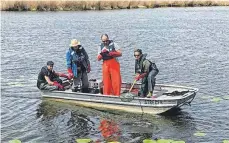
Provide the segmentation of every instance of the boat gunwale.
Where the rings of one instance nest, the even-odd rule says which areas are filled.
[[[160,108],[164,107],[162,108],[171,108],[179,105],[177,103],[175,104],[157,104],[159,105],[155,104],[145,104],[143,103],[139,104],[128,102],[120,102],[104,101],[106,102],[99,100],[101,101],[97,100],[93,100],[93,101],[89,99],[75,98],[67,97],[51,96],[42,96],[45,98],[53,98],[57,99],[70,100],[79,101],[90,102],[95,103],[106,104],[115,105],[128,106],[132,106],[147,107]]]
[[[78,92],[62,91],[49,91],[41,90],[42,93],[56,93],[60,94],[58,93],[65,94],[79,95],[83,95],[97,97],[113,98],[122,98],[121,96],[107,95],[99,94],[83,93]],[[169,99],[165,99],[151,98],[145,98],[145,97],[143,98],[138,96],[134,96],[133,99],[145,101],[145,100],[150,101],[154,100],[159,101],[165,101],[180,100],[186,98],[187,96],[191,96],[193,94],[197,92],[194,91],[190,91],[181,96],[177,96]]]
[[[86,99],[74,97],[69,97],[50,95],[41,95],[45,98],[54,98],[66,100],[73,100],[78,101],[91,102],[105,104],[113,104],[127,106],[135,106],[152,107],[171,107],[180,106],[181,104],[185,104],[189,99],[181,103],[178,102],[189,97],[193,98],[194,99],[196,94],[195,92],[193,93],[188,95],[182,98],[178,99],[172,99],[154,100],[146,98],[137,98],[139,97],[132,99],[139,102],[140,103],[130,102],[126,102],[122,101],[120,102],[104,99],[106,100],[96,100]],[[158,101],[171,102],[171,104],[153,104],[146,104],[145,101],[154,101],[154,102]],[[192,96],[194,97],[191,97]]]
[[[70,89],[65,91],[59,91],[53,90],[55,91],[40,90],[41,94],[44,99],[53,100],[57,100],[65,102],[78,102],[78,104],[84,106],[84,104],[88,104],[88,105],[92,104],[98,106],[102,106],[100,107],[106,106],[108,106],[103,108],[112,108],[117,105],[118,106],[122,108],[127,108],[138,107],[142,109],[146,108],[148,113],[150,108],[154,109],[162,109],[162,108],[166,109],[165,111],[155,114],[159,114],[167,111],[175,107],[180,107],[184,105],[189,104],[192,102],[195,97],[198,90],[197,88],[188,87],[184,86],[170,85],[161,84],[157,84],[156,87],[160,89],[155,89],[156,91],[167,90],[165,91],[170,91],[170,89],[161,89],[164,88],[171,88],[178,89],[173,91],[183,91],[183,89],[187,90],[188,92],[182,95],[172,96],[170,96],[166,95],[161,98],[160,97],[156,98],[143,98],[138,96],[134,96],[132,100],[130,102],[126,101],[122,101],[122,99],[128,99],[128,97],[123,97],[119,96],[111,95],[96,94],[90,93],[72,92]],[[138,87],[141,84],[137,84]],[[85,98],[82,97],[85,96]],[[168,97],[170,98],[165,98]]]

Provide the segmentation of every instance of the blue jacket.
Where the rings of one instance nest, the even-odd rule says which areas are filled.
[[[67,68],[71,68],[75,77],[77,77],[77,63],[79,63],[79,62],[83,65],[86,70],[87,70],[90,65],[90,63],[88,55],[84,48],[81,45],[80,48],[76,51],[74,50],[70,47],[68,51],[66,52],[66,56]]]

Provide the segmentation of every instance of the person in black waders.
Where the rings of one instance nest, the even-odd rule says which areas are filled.
[[[42,67],[40,72],[38,76],[37,85],[37,87],[41,90],[48,90],[52,91],[55,90],[59,90],[64,91],[64,88],[62,84],[62,80],[58,77],[64,77],[68,79],[69,79],[69,76],[66,75],[62,73],[58,73],[53,70],[54,62],[50,61],[48,61],[47,64],[47,66]]]
[[[88,73],[91,71],[89,58],[87,53],[83,47],[78,40],[74,39],[72,41],[71,39],[70,48],[67,50],[66,55],[66,59],[69,76],[70,75],[72,79],[73,77],[73,82],[72,91],[75,92],[80,91],[84,93],[88,93],[89,91],[89,84],[88,77],[87,73]]]
[[[156,98],[153,96],[153,92],[156,80],[155,76],[159,73],[159,71],[155,63],[150,61],[147,59],[146,58],[147,54],[142,54],[142,50],[141,49],[137,49],[134,51],[135,63],[135,71],[136,75],[135,78],[137,81],[141,79],[142,79],[141,84],[141,88],[139,94],[139,96],[143,97],[154,98]]]

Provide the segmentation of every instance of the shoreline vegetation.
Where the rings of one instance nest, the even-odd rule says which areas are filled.
[[[26,0],[1,0],[1,11],[74,11],[95,10],[104,10],[123,9],[127,9],[148,8],[171,7],[191,7],[212,6],[229,6],[229,0],[140,0],[136,1],[130,0],[126,1],[126,0],[123,1],[119,0],[88,0],[90,1],[82,0],[30,0],[32,1]]]

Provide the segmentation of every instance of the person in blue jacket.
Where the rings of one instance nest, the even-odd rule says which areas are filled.
[[[74,39],[72,40],[71,41],[70,48],[67,50],[66,57],[68,71],[70,78],[73,78],[73,84],[72,91],[79,91],[77,90],[82,89],[81,91],[85,93],[89,92],[88,88],[89,86],[88,76],[87,73],[89,73],[91,71],[89,58],[87,53],[83,47],[78,40]]]

